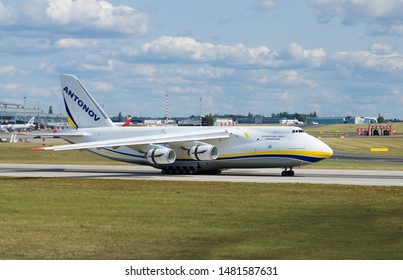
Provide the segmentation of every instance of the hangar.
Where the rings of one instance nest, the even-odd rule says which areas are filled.
[[[348,116],[346,117],[308,117],[307,120],[307,124],[371,124],[378,123],[377,118],[373,117],[356,117]]]

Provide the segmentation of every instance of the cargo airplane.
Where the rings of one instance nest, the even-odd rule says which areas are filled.
[[[35,150],[46,150],[59,151],[64,150],[87,149],[96,154],[115,160],[151,166],[162,170],[162,174],[179,174],[218,173],[222,170],[233,168],[283,168],[282,176],[294,176],[293,168],[317,162],[330,157],[333,153],[332,149],[320,140],[306,133],[300,127],[284,126],[252,127],[158,127],[141,127],[119,126],[115,125],[95,100],[76,77],[71,75],[60,75],[62,93],[69,123],[74,129],[54,134],[64,139],[71,144],[48,147],[35,148]]]

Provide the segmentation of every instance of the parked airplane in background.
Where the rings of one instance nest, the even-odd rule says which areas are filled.
[[[218,173],[221,169],[236,168],[284,168],[282,176],[294,176],[293,168],[317,162],[332,156],[333,150],[321,141],[305,133],[301,128],[288,126],[266,127],[133,127],[116,126],[75,76],[69,75],[60,75],[62,93],[69,123],[75,129],[54,134],[74,144],[36,148],[34,150],[51,150],[55,151],[81,149],[87,149],[99,155],[116,160],[145,165],[149,165],[162,170],[162,173],[175,174],[190,174],[206,172]]]
[[[115,125],[120,126],[129,126],[131,123],[132,118],[130,115],[126,120],[125,122],[114,122]]]
[[[9,124],[7,120],[3,122],[4,123],[0,125],[0,130],[3,131],[7,131],[11,132],[16,131],[28,131],[33,130],[35,126],[34,123],[35,117],[33,117],[25,124]]]

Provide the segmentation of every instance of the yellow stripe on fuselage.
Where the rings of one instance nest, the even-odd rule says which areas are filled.
[[[318,158],[329,158],[333,154],[329,152],[312,151],[298,150],[277,150],[276,151],[272,151],[250,152],[243,153],[225,154],[220,154],[218,158],[219,159],[221,159],[239,157],[261,156],[264,155],[288,155],[293,156],[291,155],[300,156],[306,156]],[[178,159],[190,159],[190,156],[177,156]]]
[[[271,151],[251,152],[247,153],[225,154],[221,154],[220,153],[219,158],[242,157],[250,156],[269,155],[288,155],[307,156],[321,158],[327,158],[333,155],[329,152],[314,151],[296,150],[277,150],[275,151]]]

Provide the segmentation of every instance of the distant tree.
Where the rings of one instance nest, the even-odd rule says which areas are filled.
[[[210,114],[205,116],[204,119],[204,125],[209,126],[213,126],[214,124],[214,119],[211,113]]]
[[[48,112],[49,115],[53,115],[53,110],[52,106],[50,106]]]
[[[377,119],[378,123],[384,123],[385,121],[384,117],[379,114],[378,113],[378,118]]]

